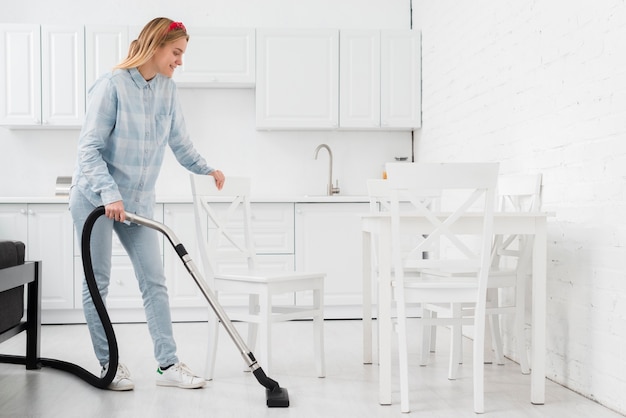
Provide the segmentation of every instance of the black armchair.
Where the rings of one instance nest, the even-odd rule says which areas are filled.
[[[40,354],[40,339],[41,313],[40,309],[41,295],[40,281],[41,277],[41,261],[24,261],[25,246],[22,242],[8,241],[0,241],[0,343],[26,330],[26,352],[25,356],[0,354],[0,363],[24,364],[27,369],[41,369]],[[24,285],[27,289],[26,308],[26,319],[23,321],[24,307]]]

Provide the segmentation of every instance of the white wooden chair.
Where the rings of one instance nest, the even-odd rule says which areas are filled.
[[[444,304],[456,304],[471,303],[474,307],[474,314],[471,318],[457,315],[432,319],[425,317],[413,319],[422,324],[445,325],[466,323],[474,325],[473,359],[474,413],[484,413],[484,350],[486,296],[493,228],[494,198],[498,172],[498,163],[452,163],[446,164],[410,163],[389,163],[386,167],[391,189],[391,226],[394,299],[396,303],[399,358],[401,412],[409,412],[408,361],[406,304],[410,302]],[[400,210],[400,203],[403,199],[410,201],[421,226],[413,228],[416,218],[411,222],[411,214]],[[424,204],[424,193],[430,194],[436,189],[441,197],[436,209]],[[402,248],[403,237],[409,233],[417,242],[408,253]],[[473,217],[481,225],[477,228],[463,228],[465,216]]]
[[[504,364],[504,353],[502,339],[502,332],[499,319],[501,315],[512,315],[514,320],[513,329],[517,357],[523,374],[530,374],[530,369],[526,344],[525,332],[526,290],[529,284],[529,279],[532,269],[532,257],[533,237],[517,235],[511,235],[507,236],[497,235],[494,240],[492,252],[492,263],[488,283],[488,295],[487,314],[490,319],[494,348],[495,359],[498,364]],[[541,207],[541,186],[542,178],[541,174],[531,174],[529,175],[513,175],[501,176],[498,181],[498,210],[505,212],[538,212]],[[513,298],[509,297],[513,293]]]
[[[248,322],[248,348],[254,350],[258,333],[260,341],[258,360],[268,375],[272,362],[272,341],[273,323],[297,319],[312,319],[315,361],[318,377],[325,377],[324,333],[323,329],[324,283],[325,273],[269,270],[258,264],[252,232],[252,222],[250,196],[250,178],[228,177],[221,192],[217,189],[213,177],[191,174],[197,239],[201,254],[202,264],[208,284],[213,288],[219,300],[224,293],[248,295],[248,307],[246,311],[225,308],[231,320]],[[207,355],[206,378],[213,379],[219,326],[217,318],[210,312],[209,327],[209,347]],[[312,306],[295,306],[295,292],[312,292]],[[272,296],[290,294],[291,303],[286,306],[275,306]]]
[[[503,236],[498,234],[494,239],[492,250],[492,260],[488,282],[486,313],[489,321],[495,360],[497,364],[504,364],[504,351],[500,319],[501,315],[509,315],[513,317],[512,338],[515,343],[515,353],[523,374],[530,374],[530,369],[525,334],[526,290],[529,286],[529,278],[532,268],[531,261],[532,257],[533,237],[514,235]],[[542,178],[541,174],[529,174],[527,175],[503,175],[499,177],[497,188],[497,210],[503,212],[538,212],[541,208],[541,188]],[[434,326],[430,333],[426,333],[426,338],[430,337],[430,344],[426,343],[423,349],[423,359],[427,344],[431,352],[435,351],[436,330]],[[449,307],[434,306],[426,306],[426,315],[434,315]],[[470,317],[474,312],[471,306],[456,312]],[[462,354],[462,344],[452,348]],[[461,338],[461,330],[456,328],[457,338]],[[458,354],[459,359],[463,356]]]
[[[374,286],[363,290],[363,300],[364,352],[364,363],[369,364],[373,362],[372,348],[377,337],[374,336],[375,329],[372,325],[372,315],[373,311],[372,306],[373,294],[377,288],[378,266],[377,255],[378,253],[377,248],[378,244],[376,235],[371,235],[371,245],[370,243],[371,254],[370,277],[374,278],[373,283]],[[388,212],[391,210],[391,195],[390,182],[385,179],[368,179],[366,182],[369,200],[369,208],[371,213]],[[425,191],[422,198],[425,204],[429,206],[435,205],[439,196],[437,190],[431,190],[429,193]],[[410,202],[401,202],[401,209],[410,210],[411,206]],[[401,247],[409,249],[411,245],[411,239],[409,238],[408,242],[403,242]]]

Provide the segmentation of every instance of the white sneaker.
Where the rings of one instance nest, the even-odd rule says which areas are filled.
[[[120,363],[119,362],[115,376],[113,380],[106,389],[117,391],[126,391],[134,389],[134,384],[130,378],[130,373],[126,366]],[[109,365],[104,366],[101,372],[101,379],[106,374]]]
[[[180,362],[162,371],[160,367],[157,368],[157,373],[156,384],[159,386],[172,386],[189,389],[204,387],[206,383],[205,379],[195,375],[184,363]]]

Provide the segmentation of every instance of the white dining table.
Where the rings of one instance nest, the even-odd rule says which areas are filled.
[[[378,319],[379,404],[384,405],[391,405],[391,342],[393,335],[391,311],[392,307],[391,215],[387,212],[360,214],[362,220],[363,282],[363,349],[364,363],[372,363],[372,253],[376,251],[378,278],[377,295]],[[518,234],[534,236],[532,258],[531,372],[530,402],[534,404],[545,404],[546,306],[547,230],[546,229],[547,219],[551,214],[543,212],[520,213],[514,212],[495,212],[494,217],[494,235],[503,234]],[[431,224],[421,215],[413,213],[401,214],[401,223],[418,234],[421,228],[432,228]],[[468,214],[457,221],[454,228],[480,228],[482,224],[481,217]],[[376,245],[373,249],[372,237],[376,237]]]

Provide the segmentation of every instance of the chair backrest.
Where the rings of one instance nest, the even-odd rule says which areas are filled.
[[[228,262],[236,264],[245,261],[248,269],[252,270],[256,269],[256,253],[252,235],[250,198],[251,182],[248,177],[228,177],[222,189],[218,191],[213,176],[190,174],[193,199],[197,241],[200,249],[203,266],[206,274],[212,277],[217,270],[219,262]]]
[[[491,246],[493,237],[493,216],[495,204],[495,192],[499,165],[494,163],[387,163],[386,168],[390,187],[392,191],[391,208],[392,236],[396,269],[408,269],[429,270],[447,273],[451,275],[483,273],[485,283],[490,261]],[[415,244],[409,253],[400,250],[401,236],[409,231],[402,225],[400,217],[408,215],[405,209],[400,213],[399,204],[402,200],[410,202],[413,211],[422,218],[422,226],[418,235],[413,237]],[[461,219],[466,215],[480,218],[480,228],[469,230],[463,230]],[[423,196],[431,196],[437,192],[440,202],[435,208]]]
[[[370,208],[370,212],[388,211],[390,208],[390,193],[389,182],[385,179],[367,179],[367,186]]]
[[[542,174],[529,174],[527,175],[503,175],[499,177],[497,190],[498,194],[497,210],[504,212],[538,212],[541,208],[541,196]],[[532,237],[513,235],[504,236],[500,235],[494,238],[492,267],[497,267],[506,264],[502,257],[507,257],[508,267],[527,270],[530,266]]]
[[[503,175],[498,178],[497,195],[498,193],[498,211],[528,212],[539,211],[541,207],[541,196],[542,174],[529,174],[527,175]]]

